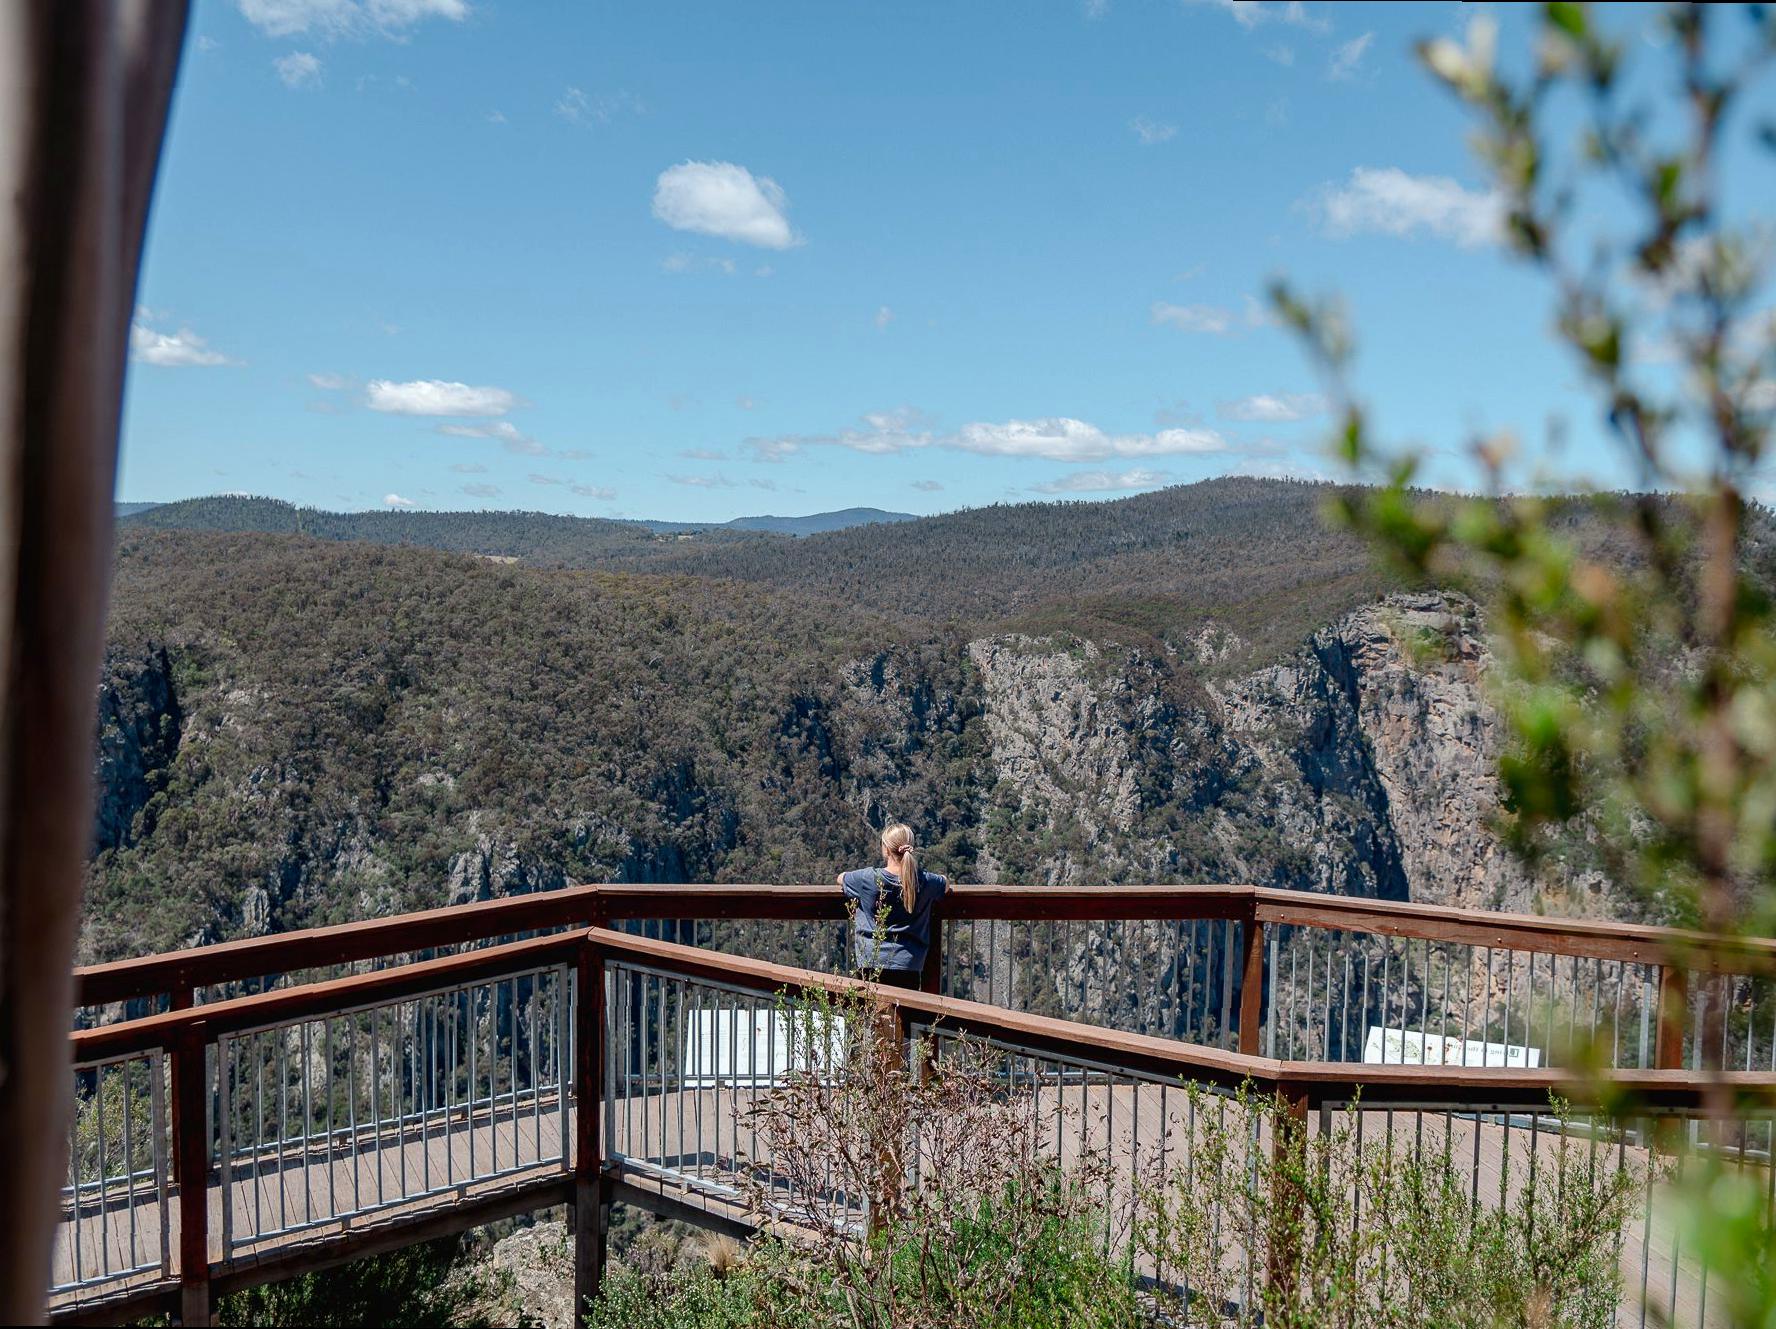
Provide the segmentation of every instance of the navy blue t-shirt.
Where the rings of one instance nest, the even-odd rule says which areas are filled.
[[[855,968],[862,970],[920,971],[930,943],[932,908],[947,890],[947,878],[937,873],[921,871],[915,909],[910,914],[903,906],[899,875],[878,867],[846,871],[841,881],[846,898],[857,903],[853,932]],[[887,904],[882,935],[877,937],[878,912]]]

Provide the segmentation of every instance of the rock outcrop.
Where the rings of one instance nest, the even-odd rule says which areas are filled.
[[[1474,606],[1454,596],[1414,593],[1374,602],[1321,629],[1279,661],[1239,674],[1244,642],[1215,624],[1196,631],[1180,650],[1118,648],[1066,636],[1000,635],[862,657],[793,693],[772,725],[774,752],[720,752],[688,742],[579,786],[581,801],[560,800],[544,782],[498,811],[472,799],[443,748],[403,758],[380,710],[367,722],[360,751],[268,751],[259,718],[270,708],[330,703],[273,697],[256,685],[195,669],[192,696],[181,696],[169,650],[157,645],[109,660],[101,695],[95,842],[102,865],[150,838],[168,799],[205,799],[206,852],[236,873],[234,886],[217,891],[200,865],[190,872],[207,896],[181,940],[196,942],[432,904],[459,903],[556,888],[571,880],[822,880],[884,820],[911,819],[953,878],[1073,885],[1131,882],[1240,882],[1477,908],[1533,908],[1536,886],[1494,835],[1500,724],[1485,696],[1486,644]],[[350,775],[318,793],[331,767]]]

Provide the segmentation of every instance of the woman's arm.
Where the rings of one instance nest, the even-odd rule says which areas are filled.
[[[835,879],[835,884],[843,889],[845,884],[844,879],[845,873],[840,873]]]

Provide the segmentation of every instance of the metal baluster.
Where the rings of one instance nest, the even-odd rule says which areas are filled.
[[[497,1110],[499,1053],[498,1041],[499,983],[488,984],[489,1008],[489,1042],[487,1067],[489,1080],[489,1175],[498,1175],[500,1170],[498,1160],[498,1114]]]
[[[254,1120],[251,1145],[253,1166],[254,1237],[264,1236],[262,1206],[262,1172],[264,1161],[262,1142],[264,1120],[263,1101],[263,1083],[264,1061],[262,1032],[256,1031],[251,1035],[254,1047]],[[354,1120],[354,1149],[355,1145],[355,1124]]]
[[[129,1267],[140,1266],[138,1228],[135,1198],[135,1173],[133,1139],[134,1096],[129,1069],[131,1063],[126,1061],[121,1066],[124,1082],[123,1100],[125,1107],[123,1122],[124,1175],[125,1180],[124,1197],[128,1212]]]
[[[473,1181],[477,1176],[475,1138],[475,1103],[477,1084],[477,1056],[479,1040],[475,1029],[476,1019],[473,992],[465,988],[460,992],[460,999],[465,1002],[467,1027],[464,1033],[467,1063],[465,1131],[467,1137],[468,1179]]]
[[[1235,920],[1224,920],[1223,937],[1223,946],[1221,955],[1222,989],[1220,1028],[1222,1046],[1227,1049],[1233,1049],[1233,990],[1234,972],[1233,957],[1236,953],[1234,942]]]
[[[97,1149],[96,1190],[98,1205],[99,1251],[97,1273],[102,1274],[110,1271],[110,1247],[107,1194],[107,1152],[105,1118],[105,1091],[106,1067],[101,1064],[94,1069],[95,1080],[96,1132]],[[76,1192],[76,1205],[80,1201]]]
[[[151,1056],[149,1063],[151,1078],[150,1090],[154,1177],[157,1206],[162,1274],[171,1273],[170,1234],[166,1154],[165,1085],[166,1066],[163,1054],[157,1049]],[[232,1218],[232,1203],[224,1193],[224,1214]]]
[[[313,1207],[313,1188],[310,1182],[308,1166],[313,1125],[312,1096],[312,1069],[310,1057],[309,1023],[305,1021],[299,1025],[302,1069],[303,1108],[304,1116],[302,1129],[301,1172],[303,1183],[306,1222],[312,1224],[314,1220]]]
[[[1281,926],[1269,928],[1269,963],[1267,972],[1270,976],[1268,991],[1265,995],[1267,1008],[1264,1020],[1266,1028],[1266,1054],[1274,1059],[1276,1055],[1276,1027],[1277,977],[1280,972],[1277,965],[1278,941]]]

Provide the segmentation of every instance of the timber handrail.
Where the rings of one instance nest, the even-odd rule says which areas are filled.
[[[1677,957],[1689,972],[1776,975],[1776,939],[1720,936],[1695,931],[1597,920],[1501,913],[1240,885],[1176,885],[1069,888],[956,884],[939,907],[940,918],[959,920],[1238,920],[1339,930],[1634,963],[1659,963]],[[843,918],[846,906],[835,887],[824,885],[587,885],[235,941],[76,969],[77,1004],[89,1007],[170,994],[176,1007],[188,1003],[194,989],[308,968],[363,961],[506,935],[638,918],[814,920]]]
[[[1360,1098],[1374,1105],[1434,1102],[1438,1107],[1468,1105],[1536,1109],[1556,1093],[1588,1101],[1634,1100],[1637,1111],[1652,1107],[1706,1110],[1722,1106],[1721,1087],[1736,1105],[1776,1109],[1776,1073],[1395,1065],[1283,1060],[1022,1012],[984,1003],[890,986],[596,927],[521,941],[396,968],[282,989],[77,1032],[70,1036],[76,1063],[177,1045],[185,1038],[207,1043],[224,1034],[330,1013],[547,965],[571,965],[586,951],[605,962],[638,965],[680,977],[775,996],[860,993],[899,1012],[903,1020],[1061,1055],[1111,1062],[1125,1069],[1234,1087],[1245,1083],[1264,1093],[1295,1089],[1314,1102]]]
[[[1672,1111],[1712,1117],[1776,1111],[1776,1072],[1721,1072],[1704,1069],[1610,1070],[1362,1064],[1286,1060],[1257,1054],[1244,1038],[1239,1051],[1078,1023],[924,991],[874,983],[591,926],[343,977],[281,988],[72,1033],[75,1065],[161,1050],[169,1054],[173,1186],[163,1204],[178,1207],[177,1289],[158,1282],[138,1289],[142,1306],[176,1294],[183,1323],[208,1323],[214,1282],[270,1275],[212,1259],[209,1242],[213,1089],[207,1048],[230,1034],[334,1016],[550,968],[575,973],[572,1099],[561,1097],[560,1111],[572,1114],[572,1167],[525,1181],[525,1204],[557,1203],[567,1183],[573,1207],[576,1299],[595,1292],[601,1275],[608,1190],[598,1112],[607,1091],[607,977],[637,971],[773,1000],[816,993],[861,995],[909,1035],[929,1030],[975,1038],[1015,1051],[1071,1060],[1156,1079],[1273,1094],[1299,1111],[1342,1106],[1485,1114],[1546,1113],[1554,1097],[1608,1113],[1614,1108],[1642,1118]],[[683,902],[683,895],[651,888],[612,901],[612,913]],[[339,1235],[339,1249],[360,1252],[399,1236],[368,1229]],[[809,891],[777,899],[782,908],[829,907]],[[973,904],[985,906],[1006,904],[1006,888],[984,888]],[[304,1268],[299,1251],[265,1270]],[[598,892],[580,895],[563,907],[598,905]],[[1290,902],[1251,897],[1253,910]],[[1227,895],[1211,893],[1209,907],[1227,908]],[[1158,898],[1142,887],[1122,899]],[[418,1222],[404,1239],[433,1230]],[[1016,896],[1035,909],[1035,892]],[[1259,912],[1247,932],[1263,930]]]

